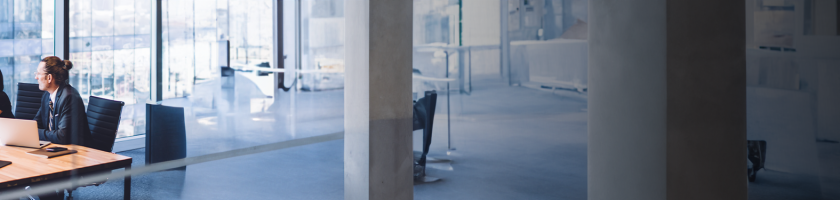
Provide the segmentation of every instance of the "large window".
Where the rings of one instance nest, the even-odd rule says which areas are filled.
[[[35,83],[34,74],[41,58],[53,55],[54,17],[54,7],[53,0],[0,0],[0,69],[3,73],[5,86],[4,90],[10,97],[13,103],[16,100],[17,82]]]
[[[314,91],[336,89],[342,89],[344,82],[344,0],[305,0],[301,2],[301,39],[301,83],[298,87],[304,91]]]
[[[242,0],[238,1],[222,0],[163,0],[162,5],[163,33],[163,83],[164,99],[190,96],[194,91],[194,84],[219,78],[218,50],[220,42],[229,41],[230,62],[233,67],[240,69],[252,67],[267,67],[271,60],[272,25],[271,10],[272,6],[271,1],[263,0]],[[248,77],[261,80],[269,85],[273,83],[270,77],[256,77]],[[264,76],[269,74],[260,74]]]
[[[77,68],[71,71],[71,84],[75,86],[86,100],[90,96],[97,96],[125,102],[118,137],[125,137],[144,134],[145,107],[142,105],[148,101],[150,93],[151,0],[70,0],[70,36],[71,60],[75,63]],[[230,2],[229,0],[162,0],[163,76],[163,99],[190,97],[194,92],[196,85],[217,79],[220,75],[219,64],[219,47],[221,41],[229,41],[230,63],[240,68],[255,67],[268,64],[271,59],[271,1],[255,0]],[[270,86],[271,77],[259,77],[266,80]]]
[[[149,97],[150,48],[150,27],[151,1],[147,0],[70,0],[70,60],[74,62],[75,68],[71,72],[71,83],[86,100],[90,96],[95,96],[122,101],[127,104],[123,109],[118,137],[124,137],[143,134],[145,125],[144,109],[143,105]]]

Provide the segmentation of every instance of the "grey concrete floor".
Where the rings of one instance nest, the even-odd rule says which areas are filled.
[[[507,87],[497,79],[475,80],[473,92],[469,95],[454,94],[449,98],[451,117],[446,116],[446,92],[440,93],[436,111],[434,133],[430,157],[452,159],[452,163],[430,163],[426,174],[443,179],[433,183],[419,183],[415,185],[415,199],[586,199],[586,97],[575,93],[561,94],[520,87]],[[132,199],[343,199],[343,140],[332,141],[192,165],[183,170],[170,170],[132,177]],[[208,129],[211,133],[202,135],[205,131],[196,131],[188,135],[188,144],[190,156],[206,154],[261,143],[241,139],[252,137],[233,134],[197,125],[192,128],[198,130]],[[111,180],[104,185],[79,188],[72,194],[77,199],[117,199],[122,197],[123,180]],[[342,125],[329,118],[322,121],[315,117],[297,122],[298,135],[314,135],[331,133],[329,128],[308,126]],[[329,95],[329,91],[320,97],[310,96],[308,103],[317,108],[318,102],[341,102],[342,95]],[[134,166],[142,166],[145,148],[120,153],[134,158]],[[419,151],[421,132],[415,131],[415,149]],[[457,150],[447,150],[448,142],[447,131],[451,127],[451,145]],[[235,141],[236,145],[228,145],[223,141]],[[277,135],[273,141],[284,140]]]
[[[756,181],[749,183],[749,199],[756,200],[786,200],[790,199],[805,200],[840,200],[840,143],[820,142],[816,142],[819,166],[819,170],[807,173],[797,172],[782,171],[770,169],[760,170],[757,174]],[[769,151],[766,153],[778,153]]]
[[[476,77],[472,94],[452,94],[449,100],[451,115],[447,115],[447,96],[445,92],[440,93],[430,157],[452,159],[452,163],[430,163],[426,174],[443,179],[433,183],[417,183],[414,188],[415,199],[587,199],[587,105],[585,95],[567,91],[550,91],[504,85],[500,80],[490,77]],[[343,199],[343,139],[192,165],[183,170],[170,170],[132,177],[132,199]],[[240,124],[237,120],[279,115],[264,112],[236,114],[225,122],[222,114],[192,109],[194,123],[188,137],[189,157],[260,144],[331,133],[343,127],[342,117],[336,117],[336,112],[343,112],[341,91],[298,93],[297,112],[307,116],[295,119],[295,130],[271,128],[262,128],[276,123],[249,122]],[[750,199],[836,199],[839,176],[833,168],[840,159],[840,145],[833,143],[819,143],[822,176],[797,174],[770,170],[759,171],[757,181],[749,184]],[[106,184],[78,189],[73,195],[76,199],[122,199],[123,180],[110,180]],[[135,158],[134,166],[142,166],[145,148],[119,153]],[[414,131],[414,150],[419,150],[422,132]],[[216,124],[202,124],[197,121],[203,117],[216,117]],[[451,127],[451,150],[448,150],[449,143],[447,132]],[[242,128],[229,129],[232,124]]]

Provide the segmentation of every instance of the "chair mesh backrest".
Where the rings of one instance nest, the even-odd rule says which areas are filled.
[[[45,92],[38,89],[38,84],[24,83],[18,83],[18,89],[15,110],[14,114],[16,118],[21,119],[33,120],[39,109],[41,105],[41,99],[44,93]]]
[[[112,151],[118,128],[122,109],[124,102],[105,99],[93,96],[91,96],[89,102],[86,112],[91,133],[91,139],[86,142],[86,146],[96,149],[108,152]]]

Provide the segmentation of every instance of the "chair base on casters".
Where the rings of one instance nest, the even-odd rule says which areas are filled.
[[[412,123],[413,130],[423,130],[423,152],[414,152],[414,177],[415,183],[420,182],[426,183],[439,181],[441,178],[427,177],[425,171],[427,162],[431,161],[427,157],[432,139],[432,130],[434,119],[434,114],[436,105],[437,97],[436,91],[426,91],[424,97],[414,102],[413,109],[413,118]],[[437,163],[440,160],[434,159]]]
[[[414,181],[416,182],[425,183],[429,183],[436,182],[442,180],[442,179],[436,177],[426,176],[425,173],[425,167],[417,164],[418,163],[415,163],[414,168]]]
[[[76,187],[76,188],[64,190],[67,192],[66,200],[73,200],[73,195],[72,197],[73,191],[74,191],[79,188],[83,187],[94,186],[98,186],[102,184],[103,184],[108,181],[107,178],[106,180],[101,182],[91,183],[89,184]]]
[[[417,183],[429,183],[436,182],[442,180],[441,178],[426,176],[426,175],[425,171],[426,167],[425,165],[421,165],[417,162],[419,161],[421,156],[422,156],[422,152],[418,152],[414,152],[415,157],[414,168],[414,181]],[[451,162],[450,160],[446,159],[437,159],[426,156],[426,162],[429,163],[444,163]]]
[[[449,163],[453,161],[449,159],[444,159],[429,157],[427,155],[426,160],[427,158],[426,162],[429,163]]]

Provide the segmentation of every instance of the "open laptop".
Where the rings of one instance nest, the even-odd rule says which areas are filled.
[[[27,120],[3,118],[0,118],[0,145],[9,146],[15,146],[33,148],[43,148],[51,143],[48,141],[39,141],[37,122],[33,120]]]

